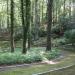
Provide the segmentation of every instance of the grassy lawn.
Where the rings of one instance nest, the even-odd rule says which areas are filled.
[[[65,69],[53,72],[52,72],[48,74],[45,75],[75,75],[75,66],[72,66],[72,67]]]
[[[4,71],[0,72],[0,75],[30,75],[42,72],[49,71],[53,69],[58,68],[65,67],[69,65],[75,64],[75,54],[74,53],[70,53],[70,54],[61,60],[60,59],[59,63],[55,64],[45,64],[33,65],[29,67],[25,67],[12,69],[7,71]],[[63,70],[59,71],[53,72],[50,74],[46,74],[48,75],[74,75],[72,73],[75,71],[75,67],[73,67],[67,70],[65,70],[61,71]],[[54,62],[55,62],[55,61],[54,60]],[[64,71],[64,72],[63,73],[63,71]],[[61,74],[61,73],[62,73],[63,74]],[[71,74],[70,74],[70,73],[71,73]]]

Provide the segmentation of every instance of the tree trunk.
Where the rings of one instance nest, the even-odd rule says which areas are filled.
[[[23,32],[23,48],[22,53],[26,53],[27,51],[27,50],[26,46],[28,33],[30,25],[30,0],[26,0],[26,1],[21,0],[21,8],[22,16],[22,20]],[[26,4],[26,6],[25,11],[26,9],[25,18],[24,16],[24,1]]]
[[[49,51],[51,50],[51,31],[52,19],[52,12],[53,0],[48,0],[47,13],[48,24],[47,25],[47,46],[46,50]]]
[[[24,40],[25,37],[25,33],[24,35],[25,31],[25,26],[24,13],[24,2],[25,1],[21,0],[21,15],[22,21],[23,33],[23,48],[22,53],[26,53],[26,52],[25,39]]]
[[[9,0],[7,0],[7,27],[9,30]]]
[[[71,22],[71,0],[69,0],[69,16]]]
[[[35,34],[34,32],[34,40],[38,40],[39,38],[39,30],[40,22],[40,18],[39,11],[40,13],[39,8],[39,0],[35,0],[35,19],[34,30]]]
[[[27,36],[27,32],[29,34],[28,39],[29,43],[28,44],[28,48],[30,48],[30,17],[31,16],[30,13],[31,6],[30,8],[31,4],[30,0],[26,0],[26,36]],[[27,37],[26,38],[27,41]],[[29,32],[28,32],[28,31],[29,31]]]
[[[43,27],[43,18],[44,14],[43,16],[44,12],[43,14],[44,9],[44,5],[43,4],[44,4],[44,0],[42,1],[42,22],[41,20],[42,24]]]
[[[13,0],[11,0],[11,17],[10,15],[11,21],[11,31],[10,34],[11,32],[10,36],[11,46],[11,52],[14,52],[14,4]]]
[[[29,28],[28,35],[28,49],[30,49],[31,45],[31,28]]]

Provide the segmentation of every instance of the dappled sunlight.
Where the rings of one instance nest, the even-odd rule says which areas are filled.
[[[0,0],[0,39],[0,75],[31,75],[39,73],[48,71],[51,73],[50,71],[52,71],[54,72],[52,74],[47,74],[50,75],[67,75],[67,74],[71,75],[75,74],[74,69],[75,71],[75,33],[75,1],[73,0]],[[70,67],[67,71],[64,67],[68,67],[66,66],[74,66],[74,67]],[[57,69],[61,68],[60,71],[55,71],[53,70],[59,70]],[[71,72],[72,70],[73,72],[73,73]],[[46,75],[45,73],[44,75]],[[62,69],[63,68],[63,71]]]
[[[60,62],[48,61],[44,61],[44,63],[49,64],[53,64],[51,65],[55,64],[58,64]]]

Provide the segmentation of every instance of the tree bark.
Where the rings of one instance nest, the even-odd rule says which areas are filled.
[[[21,8],[22,16],[22,20],[23,32],[23,48],[22,53],[26,53],[27,51],[26,45],[27,41],[28,33],[30,25],[30,0],[26,0],[26,1],[21,0]],[[25,5],[26,7],[24,11],[24,1],[26,3]],[[26,10],[25,14],[24,16],[24,12]]]
[[[52,12],[53,0],[48,0],[47,11],[47,17],[48,21],[47,28],[47,46],[46,51],[50,51],[51,49],[51,31],[52,19]]]
[[[7,0],[7,27],[9,30],[10,25],[9,27],[9,0]]]
[[[10,36],[11,46],[11,52],[14,52],[14,2],[15,1],[11,0],[11,16],[10,14],[11,21],[11,25],[10,29],[11,27],[11,31],[10,34],[11,32]]]
[[[34,30],[35,34],[34,32],[34,40],[38,40],[39,38],[39,30],[40,22],[40,18],[39,11],[40,13],[39,8],[39,0],[35,0],[35,19]]]

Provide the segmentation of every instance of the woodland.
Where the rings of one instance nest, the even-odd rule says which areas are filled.
[[[75,71],[75,49],[75,0],[0,0],[0,75],[74,75]]]

